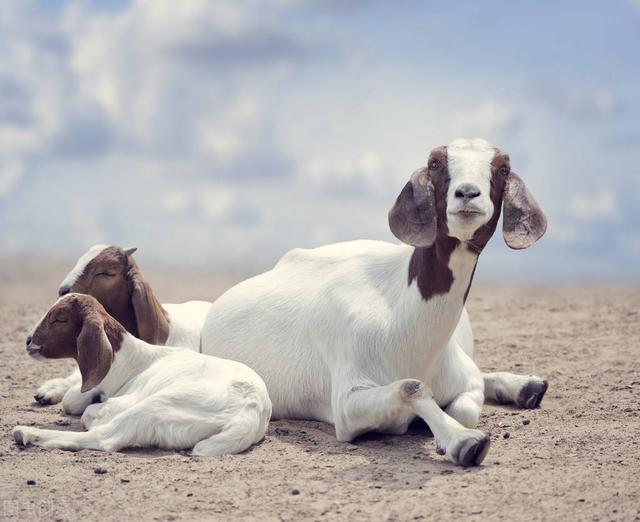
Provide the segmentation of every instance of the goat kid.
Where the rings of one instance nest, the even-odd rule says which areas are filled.
[[[65,278],[58,290],[59,297],[72,292],[92,295],[102,304],[108,313],[112,316],[133,335],[151,344],[184,347],[199,351],[201,329],[212,303],[201,301],[191,301],[180,304],[161,304],[132,256],[136,248],[123,249],[117,246],[95,245],[79,258],[75,266]],[[34,397],[42,405],[55,404],[61,401],[64,411],[70,414],[80,415],[95,398],[91,393],[85,394],[80,392],[81,372],[77,368],[69,377],[46,380],[38,389]]]
[[[37,325],[27,341],[27,352],[35,358],[73,358],[77,361],[82,378],[81,391],[95,390],[106,397],[106,401],[88,406],[81,417],[86,432],[60,431],[18,426],[12,432],[18,444],[69,450],[89,449],[113,452],[128,447],[158,447],[168,449],[192,449],[192,455],[211,456],[241,452],[264,438],[271,413],[271,403],[264,383],[254,371],[240,363],[204,355],[185,349],[152,345],[129,334],[93,296],[71,293],[60,298]]]
[[[265,379],[274,408],[274,418],[313,419],[334,424],[338,440],[349,441],[369,430],[393,434],[404,434],[413,418],[420,416],[433,432],[439,452],[453,462],[464,466],[481,464],[489,448],[490,436],[476,429],[486,391],[493,399],[536,407],[547,387],[546,381],[534,376],[526,377],[503,373],[482,375],[473,360],[473,336],[464,306],[479,255],[496,229],[502,206],[504,210],[503,235],[508,246],[517,249],[527,248],[544,234],[547,220],[523,182],[510,168],[510,157],[483,140],[458,140],[432,151],[427,166],[416,171],[401,192],[389,214],[390,229],[406,246],[376,241],[351,241],[309,250],[295,249],[284,256],[272,270],[234,286],[214,302],[202,332],[202,352],[244,362]]]

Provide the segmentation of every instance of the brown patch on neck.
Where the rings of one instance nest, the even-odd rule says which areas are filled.
[[[432,246],[424,248],[415,248],[409,264],[408,284],[410,285],[416,279],[418,288],[424,300],[427,301],[435,295],[442,295],[449,292],[454,280],[453,273],[449,267],[449,262],[452,252],[461,242],[457,239],[440,234]]]

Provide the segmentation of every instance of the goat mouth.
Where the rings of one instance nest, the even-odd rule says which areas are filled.
[[[36,359],[43,359],[45,358],[42,353],[42,348],[37,345],[31,344],[27,347],[27,351],[28,355]]]
[[[452,214],[464,218],[468,218],[483,215],[486,213],[481,210],[474,207],[464,207],[450,214]]]

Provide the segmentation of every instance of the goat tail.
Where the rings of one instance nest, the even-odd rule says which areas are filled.
[[[192,456],[219,456],[239,453],[245,451],[252,445],[262,440],[265,436],[271,412],[271,408],[263,409],[253,403],[245,406],[233,416],[221,431],[197,443],[192,450]]]

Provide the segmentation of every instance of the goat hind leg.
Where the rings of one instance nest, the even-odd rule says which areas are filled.
[[[14,440],[19,444],[23,446],[34,445],[50,449],[58,449],[72,451],[76,451],[86,449],[105,451],[107,450],[103,441],[98,434],[91,431],[78,432],[42,429],[26,426],[16,426],[13,431]]]
[[[498,403],[503,404],[514,404],[522,408],[531,409],[539,407],[542,400],[548,388],[548,382],[539,377],[530,375],[528,376],[515,374],[507,372],[482,373],[485,387],[485,397]]]
[[[387,385],[379,386],[369,383],[352,386],[347,386],[341,391],[337,390],[333,400],[334,422],[337,439],[341,441],[350,441],[359,435],[368,431],[377,431],[386,433],[399,434],[405,433],[409,423],[415,416],[407,401],[414,395],[420,393],[424,386],[421,381],[413,379],[397,380]]]

